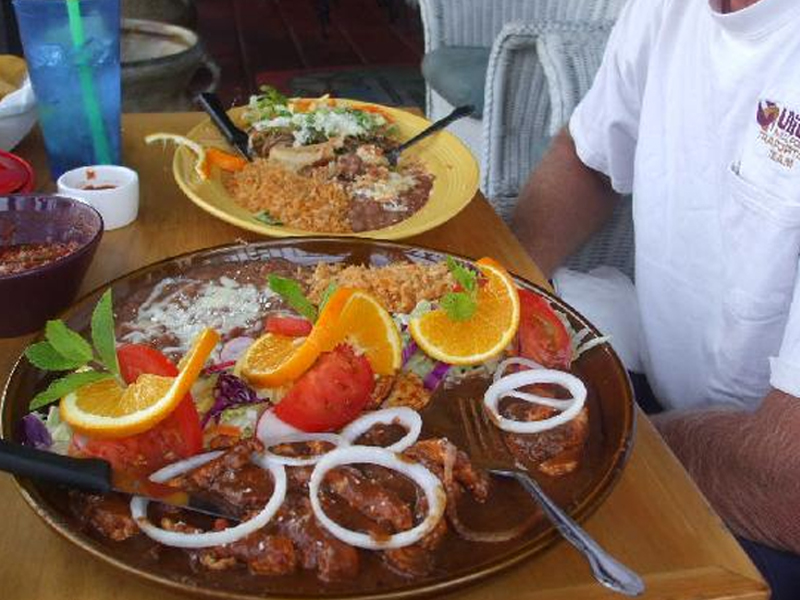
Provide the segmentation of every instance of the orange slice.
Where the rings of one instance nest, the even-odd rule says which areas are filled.
[[[352,294],[352,290],[340,288],[328,300],[319,315],[310,334],[305,338],[293,338],[270,333],[266,333],[255,341],[240,358],[233,372],[257,387],[279,387],[296,379],[311,367],[321,352],[329,347],[339,315]]]
[[[181,362],[179,374],[175,377],[166,377],[146,374],[140,375],[136,382],[126,387],[121,387],[116,380],[107,379],[84,386],[62,398],[60,404],[61,418],[79,432],[89,435],[103,437],[124,437],[150,429],[170,414],[189,391],[199,375],[208,357],[220,338],[213,329],[205,329],[195,340],[192,347]]]
[[[226,171],[233,172],[240,171],[248,164],[247,160],[240,156],[229,153],[214,147],[205,148],[205,159],[201,167],[206,176],[206,178],[210,176],[212,165]]]
[[[307,338],[297,338],[270,333],[266,333],[255,341],[246,351],[238,362],[233,373],[245,379],[258,387],[278,387],[296,378],[312,365],[319,353],[318,346]]]
[[[345,342],[364,354],[369,361],[374,372],[379,375],[391,375],[402,366],[402,342],[399,331],[392,317],[376,298],[366,292],[359,290],[353,290],[337,321],[336,328],[325,350],[329,350],[340,343]]]
[[[483,258],[476,263],[486,281],[484,285],[479,286],[477,294],[477,310],[467,321],[452,321],[442,309],[436,309],[409,321],[409,333],[426,354],[442,362],[459,365],[475,365],[497,356],[510,344],[519,326],[520,310],[518,293],[511,276],[500,264],[490,258]]]
[[[398,329],[391,316],[374,297],[363,291],[349,288],[338,288],[325,304],[308,338],[293,338],[270,333],[263,335],[250,346],[236,366],[235,373],[258,387],[278,387],[295,380],[311,367],[321,353],[332,349],[340,343],[348,343],[365,354],[375,372],[381,375],[393,374],[402,364],[402,343]]]

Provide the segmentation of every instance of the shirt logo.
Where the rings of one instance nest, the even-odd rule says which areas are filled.
[[[757,110],[757,121],[762,130],[770,127],[780,115],[780,108],[773,102],[768,100],[763,102],[759,102]]]
[[[800,161],[800,112],[789,108],[771,100],[763,100],[758,103],[756,114],[756,119],[760,128],[758,139],[769,148],[769,158],[785,168],[792,169],[796,161]]]

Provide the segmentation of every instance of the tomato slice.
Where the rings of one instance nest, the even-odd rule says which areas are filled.
[[[266,318],[265,326],[265,330],[269,333],[291,337],[301,337],[308,336],[311,332],[313,326],[311,322],[306,319],[298,317],[282,315],[271,315]]]
[[[118,347],[117,352],[121,374],[126,383],[131,384],[143,373],[173,377],[178,375],[178,369],[165,355],[155,348],[142,344],[126,344]]]
[[[191,396],[187,395],[170,415],[151,429],[136,435],[117,439],[89,438],[75,435],[69,452],[80,456],[101,458],[111,463],[114,469],[125,472],[147,474],[165,465],[198,453],[202,450],[203,439],[199,416]],[[127,344],[119,347],[117,351],[121,374],[126,383],[132,383],[143,373],[167,376],[176,376],[179,370],[167,357],[154,348],[139,344]]]
[[[555,313],[546,299],[534,292],[523,289],[519,290],[520,306],[519,347],[521,356],[535,361],[547,368],[568,370],[571,364],[572,352],[570,335],[563,323]]]
[[[275,415],[285,422],[304,431],[313,432],[337,430],[356,418],[363,410],[368,402],[374,386],[374,377],[372,369],[366,357],[357,355],[348,345],[340,345],[331,352],[323,353],[312,367],[297,379],[287,394],[275,408]]]

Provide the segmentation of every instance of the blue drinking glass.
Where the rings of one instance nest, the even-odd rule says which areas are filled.
[[[81,166],[97,164],[120,164],[120,115],[121,111],[120,56],[120,0],[13,0],[21,39],[35,96],[51,172],[54,180],[65,171]]]

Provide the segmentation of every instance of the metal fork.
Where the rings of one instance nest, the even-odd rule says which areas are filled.
[[[456,108],[448,115],[436,121],[417,135],[399,146],[387,152],[385,156],[391,166],[394,167],[398,164],[401,153],[411,146],[433,134],[443,129],[454,121],[471,115],[475,110],[472,105],[464,105]]]
[[[473,464],[497,475],[516,479],[524,488],[540,505],[544,513],[564,537],[568,541],[585,556],[596,579],[606,587],[629,596],[637,596],[643,593],[645,586],[640,576],[611,556],[570,517],[555,504],[544,492],[538,484],[526,471],[519,467],[511,454],[499,429],[490,421],[482,404],[472,400],[460,399],[459,404],[469,449],[469,454]]]

